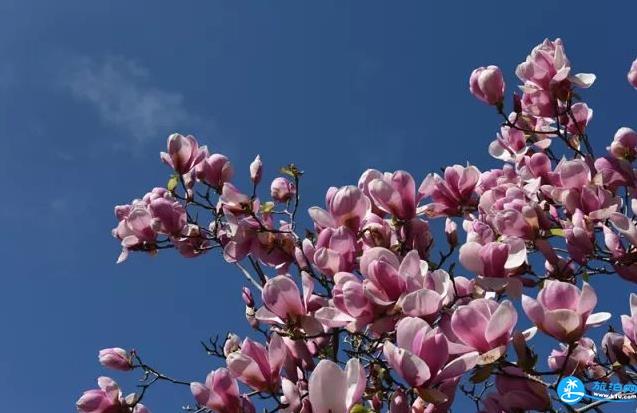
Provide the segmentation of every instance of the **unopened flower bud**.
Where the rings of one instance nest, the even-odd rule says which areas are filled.
[[[445,224],[445,232],[447,240],[447,241],[451,247],[454,247],[458,245],[457,226],[457,225],[454,221],[449,218],[447,218]]]
[[[294,184],[287,179],[282,177],[277,177],[272,181],[271,186],[271,197],[276,201],[282,203],[289,201],[292,196],[296,193],[296,189]]]
[[[196,174],[197,178],[214,188],[218,190],[222,188],[224,183],[230,181],[234,172],[231,164],[229,160],[226,156],[219,154],[212,154],[197,165],[196,170]]]
[[[262,176],[262,162],[260,156],[261,155],[257,155],[254,160],[250,165],[250,177],[254,184],[258,184],[261,180]]]
[[[243,287],[242,292],[242,298],[247,307],[253,308],[255,304],[253,296],[250,289],[246,287]]]
[[[496,66],[490,65],[492,66],[478,68],[473,71],[470,77],[470,90],[473,95],[480,100],[488,104],[495,105],[501,105],[503,98],[505,86],[501,70]]]
[[[132,369],[132,362],[130,353],[125,350],[121,348],[108,348],[100,350],[98,357],[100,364],[108,368],[121,371],[128,371]]]

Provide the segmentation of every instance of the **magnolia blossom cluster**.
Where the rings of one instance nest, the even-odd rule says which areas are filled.
[[[265,165],[259,156],[249,165],[250,181],[246,187],[234,182],[234,167],[226,156],[211,152],[193,137],[172,134],[160,159],[173,171],[166,185],[114,210],[119,223],[112,233],[121,243],[120,263],[134,250],[153,254],[172,247],[188,259],[218,249],[249,283],[239,293],[246,305],[245,317],[259,339],[228,334],[224,342],[212,341],[205,350],[222,361],[203,381],[176,380],[143,363],[137,353],[118,348],[102,349],[98,358],[105,367],[120,371],[143,370],[142,391],[125,399],[112,379],[99,378],[99,389],[87,391],[77,403],[80,413],[143,413],[149,410],[140,403],[147,390],[159,380],[189,386],[193,404],[186,411],[228,413],[253,412],[264,406],[269,412],[338,413],[359,412],[427,413],[448,412],[456,397],[469,397],[479,412],[568,411],[555,396],[556,383],[564,376],[575,375],[585,381],[618,379],[624,383],[637,381],[637,294],[630,297],[630,315],[621,316],[621,329],[614,329],[610,313],[596,311],[599,299],[593,286],[616,274],[628,282],[637,283],[637,173],[632,164],[637,157],[637,132],[625,126],[618,129],[604,153],[596,155],[587,131],[594,111],[579,97],[596,80],[593,74],[573,74],[561,40],[545,40],[515,69],[521,94],[513,94],[511,111],[505,111],[506,86],[501,69],[494,65],[474,69],[469,78],[469,91],[482,102],[494,106],[502,122],[487,152],[503,163],[500,168],[482,171],[472,164],[447,166],[442,173],[422,174],[419,180],[406,171],[365,170],[356,184],[327,189],[324,205],[308,208],[312,231],[298,232],[302,171],[293,164],[283,167],[264,190]],[[542,359],[534,352],[534,340],[552,340],[555,348]],[[605,323],[611,327],[598,345],[586,334]],[[637,88],[637,60],[627,78]],[[434,220],[445,233],[433,240]]]

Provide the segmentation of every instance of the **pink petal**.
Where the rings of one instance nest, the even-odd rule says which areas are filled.
[[[592,314],[587,318],[586,325],[592,327],[596,327],[607,321],[607,320],[611,318],[611,314],[607,312],[600,312]]]
[[[577,308],[577,312],[582,315],[586,314],[590,314],[595,307],[597,303],[597,297],[595,292],[591,286],[585,281],[583,284],[579,301]]]
[[[459,259],[462,265],[468,270],[477,274],[482,274],[484,267],[484,265],[480,257],[480,251],[482,247],[479,243],[475,242],[468,242],[460,248],[459,255]]]
[[[346,404],[346,408],[349,410],[355,403],[359,401],[365,389],[366,382],[365,371],[360,364],[359,359],[353,358],[347,362],[345,370],[347,383]]]
[[[561,341],[570,341],[579,338],[575,336],[579,333],[579,329],[583,328],[581,317],[574,311],[566,309],[558,309],[558,310],[545,311],[542,327],[546,333]]]
[[[541,325],[544,319],[544,310],[541,306],[536,300],[529,297],[525,295],[522,295],[522,305],[523,309],[527,316],[535,325]]]
[[[445,366],[440,373],[436,378],[436,382],[440,382],[446,380],[455,378],[460,376],[473,368],[477,364],[479,357],[479,352],[472,352],[463,355],[455,359]]]
[[[434,291],[426,289],[422,289],[405,295],[401,301],[402,310],[404,314],[414,317],[426,317],[437,313],[442,306],[442,296]]]
[[[325,359],[320,361],[312,373],[309,379],[308,384],[309,399],[312,406],[312,413],[346,412],[347,382],[346,374],[332,361]]]
[[[492,315],[486,328],[485,337],[487,341],[494,342],[500,338],[504,337],[508,338],[517,321],[517,313],[510,301],[506,300],[500,304]],[[498,344],[501,344],[498,340]]]
[[[432,329],[427,322],[419,318],[413,317],[406,317],[400,320],[396,326],[396,343],[399,347],[408,349],[412,348],[412,344],[417,334],[430,331]]]
[[[393,343],[386,341],[383,348],[384,355],[388,362],[404,380],[412,386],[419,386],[426,382],[431,376],[429,368],[425,362],[411,352],[402,348],[396,347]]]
[[[268,280],[263,289],[262,294],[262,298],[264,303],[268,308],[272,312],[284,320],[289,316],[302,315],[306,313],[301,299],[299,290],[295,282],[289,276],[281,275]]]

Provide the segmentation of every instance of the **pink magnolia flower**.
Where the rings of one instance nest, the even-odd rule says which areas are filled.
[[[531,82],[548,91],[552,85],[561,82],[567,78],[570,73],[570,63],[565,55],[563,42],[559,38],[554,41],[545,39],[543,43],[535,47],[523,63],[519,64],[516,70],[516,74],[521,81],[526,82]]]
[[[478,208],[481,212],[481,218],[500,234],[531,240],[536,239],[540,228],[546,229],[554,225],[547,218],[544,210],[537,201],[538,179],[533,183],[526,186],[516,183],[504,183],[490,188],[482,193]]]
[[[363,331],[365,327],[373,321],[375,316],[375,310],[372,302],[367,295],[362,281],[355,274],[344,272],[335,273],[334,280],[335,284],[332,290],[332,299],[329,306],[322,307],[316,311],[315,316],[324,326],[329,328],[336,327],[345,327],[350,331]]]
[[[189,172],[208,155],[206,146],[200,147],[196,139],[190,135],[185,137],[177,133],[168,136],[167,147],[167,152],[161,152],[161,157],[162,161],[175,170],[176,174],[183,175]]]
[[[480,197],[484,196],[484,193],[492,189],[502,187],[501,191],[505,192],[510,187],[517,187],[521,186],[522,182],[521,178],[512,164],[504,164],[501,169],[493,169],[480,174],[479,180],[475,188],[475,190]]]
[[[475,220],[463,220],[463,228],[467,234],[467,242],[475,242],[482,245],[496,240],[496,235],[491,227],[487,224],[481,221]]]
[[[194,382],[190,384],[191,391],[197,403],[214,411],[220,413],[243,413],[245,407],[250,404],[249,400],[240,398],[239,389],[237,382],[226,368],[220,368],[211,372],[207,377],[205,383]]]
[[[110,368],[116,370],[124,371],[128,371],[132,369],[132,362],[130,353],[125,350],[121,348],[115,347],[117,348],[108,348],[100,350],[98,357],[100,363],[105,367]]]
[[[264,305],[257,310],[256,315],[257,320],[270,324],[291,325],[302,327],[308,335],[312,335],[322,331],[322,328],[317,320],[308,313],[312,312],[325,305],[325,302],[320,297],[312,295],[314,287],[312,278],[306,273],[302,271],[302,296],[295,282],[287,275],[280,275],[272,278],[267,281],[263,288],[262,295],[262,300]]]
[[[567,248],[572,259],[579,264],[584,264],[588,261],[588,257],[592,255],[594,251],[594,236],[593,229],[586,221],[581,211],[578,208],[574,213],[570,224],[564,228],[565,238],[567,244]]]
[[[261,214],[258,220],[253,216],[234,212],[229,209],[224,212],[228,223],[223,232],[224,258],[229,262],[237,262],[250,255],[258,259],[266,265],[279,268],[285,268],[289,263],[294,262],[295,242],[288,223],[282,222],[278,229],[275,225],[271,214]],[[229,184],[227,182],[224,186],[224,194]]]
[[[632,364],[637,355],[637,348],[625,335],[613,332],[607,332],[602,339],[602,346],[603,352],[611,363],[619,363],[623,365]]]
[[[306,303],[302,300],[300,292],[295,282],[288,275],[279,275],[268,280],[264,286],[262,292],[262,298],[264,305],[257,312],[257,318],[264,320],[275,320],[283,323],[283,320],[293,319],[307,314]],[[309,282],[303,282],[304,299],[312,292],[310,286],[314,286]],[[310,290],[306,291],[309,286]]]
[[[245,214],[247,210],[257,211],[259,206],[258,200],[254,200],[249,196],[240,191],[236,186],[229,182],[225,182],[221,191],[221,195],[219,199],[219,203],[223,208],[224,212],[229,212],[237,214]]]
[[[367,278],[365,284],[368,294],[377,305],[387,305],[389,300],[397,296],[397,306],[401,309],[403,314],[415,317],[421,317],[432,322],[442,307],[450,302],[454,295],[454,285],[448,273],[443,270],[430,271],[427,261],[421,260],[417,251],[413,250],[407,253],[398,267],[392,267],[392,260],[386,261],[381,254],[384,250],[368,250],[368,253],[376,253],[380,257],[373,260],[367,265]],[[464,281],[463,277],[458,277],[458,284]],[[366,264],[370,259],[364,255]],[[387,251],[384,256],[388,256]]]
[[[279,388],[280,382],[280,372],[284,362],[286,354],[286,348],[281,337],[277,334],[273,334],[270,339],[267,349],[261,344],[246,338],[241,345],[240,350],[230,353],[226,359],[228,368],[234,377],[258,391],[275,391]]]
[[[620,159],[610,156],[595,159],[594,166],[601,178],[603,185],[607,188],[613,190],[623,186],[635,187],[635,175],[631,163],[625,159]]]
[[[341,226],[337,228],[328,227],[320,231],[318,238],[314,247],[314,254],[310,257],[316,266],[327,275],[331,276],[341,271],[353,271],[356,263],[357,244],[356,235],[352,230],[345,226]]]
[[[271,186],[271,196],[275,201],[283,203],[289,201],[296,192],[295,185],[287,179],[283,177],[277,177],[272,181]]]
[[[581,375],[586,371],[591,369],[592,374],[597,366],[595,359],[596,353],[596,347],[594,341],[587,337],[583,337],[577,341],[577,344],[569,353],[568,346],[564,344],[560,344],[560,349],[556,349],[552,350],[548,358],[548,366],[554,371],[563,371],[563,375],[572,375],[574,374]]]
[[[382,211],[403,220],[408,220],[416,217],[416,206],[422,195],[416,193],[415,182],[411,175],[404,171],[397,171],[393,173],[385,173],[382,177],[371,180],[368,185],[368,192],[375,205]]]
[[[365,276],[364,285],[368,297],[377,304],[383,306],[388,306],[394,304],[406,290],[407,286],[407,280],[406,273],[409,267],[413,264],[418,268],[420,260],[416,251],[410,252],[410,257],[402,262],[406,263],[402,268],[397,256],[389,250],[379,247],[375,247],[366,251],[361,258],[360,265],[360,272]]]
[[[160,197],[149,202],[149,209],[153,217],[151,224],[152,227],[156,232],[168,235],[179,235],[184,227],[187,223],[187,215],[185,209],[181,203],[171,197]]]
[[[504,354],[514,328],[517,322],[517,313],[510,301],[506,300],[499,303],[491,299],[474,299],[467,304],[458,307],[451,317],[451,329],[461,343],[481,354],[480,363],[487,364],[496,360]]]
[[[187,223],[187,216],[183,205],[175,199],[171,193],[165,188],[154,188],[151,192],[147,193],[142,200],[136,199],[129,205],[115,206],[115,213],[119,221],[118,225],[112,232],[114,237],[122,240],[123,251],[118,260],[120,262],[126,259],[129,250],[145,250],[150,252],[154,251],[157,234],[163,234],[168,236],[174,241],[186,235]]]
[[[595,80],[595,75],[582,73],[573,75],[569,74],[571,70],[570,64],[564,52],[564,48],[561,40],[550,41],[546,39],[543,43],[535,47],[525,61],[517,67],[516,74],[523,82],[522,111],[534,116],[545,117],[554,117],[556,108],[556,100],[565,101],[568,97],[572,86],[587,88],[591,86]]]
[[[590,183],[577,188],[568,189],[554,188],[550,191],[550,196],[558,203],[562,204],[567,211],[572,214],[579,210],[592,220],[603,220],[608,219],[610,214],[618,210],[621,203],[621,199],[610,191],[600,186]]]
[[[637,156],[637,132],[630,128],[626,127],[622,127],[615,133],[613,141],[607,149],[612,157],[620,159],[625,159],[632,162]]]
[[[627,75],[627,78],[630,85],[637,89],[637,60],[633,61],[630,69]]]
[[[382,210],[374,203],[369,190],[369,185],[373,180],[378,179],[384,179],[384,174],[376,169],[368,169],[362,173],[358,181],[357,187],[370,199],[371,203],[371,212],[376,215],[380,217],[384,216],[385,212]]]
[[[477,206],[478,200],[478,195],[474,192],[480,178],[480,172],[475,166],[470,166],[464,167],[459,165],[455,165],[445,169],[443,178],[437,174],[429,174],[422,183],[418,191],[423,197],[431,197],[433,202],[423,207],[421,210],[429,216],[462,216],[466,210],[470,210]]]
[[[136,403],[134,394],[129,395],[128,397],[124,398],[118,385],[115,381],[107,377],[98,377],[98,383],[99,389],[90,390],[85,392],[76,403],[77,409],[79,413],[150,413],[150,410],[140,403]]]
[[[152,227],[152,215],[148,207],[147,203],[141,200],[134,200],[131,205],[121,205],[115,207],[115,213],[119,221],[118,226],[112,230],[113,236],[121,240],[122,250],[117,262],[121,263],[127,258],[129,250],[135,250],[142,249],[147,245],[152,248],[158,235]]]
[[[597,302],[597,297],[593,289],[588,283],[584,282],[581,290],[572,284],[555,280],[547,280],[538,295],[537,300],[531,298],[525,295],[522,296],[522,306],[527,316],[540,330],[562,342],[569,343],[574,342],[582,336],[588,326],[599,325],[610,317],[610,313],[599,313],[591,314]]]
[[[593,116],[593,110],[588,107],[587,103],[579,102],[572,105],[571,109],[574,120],[567,114],[562,114],[562,124],[566,125],[567,131],[574,135],[581,135],[585,133],[586,128],[590,122]]]
[[[526,143],[526,137],[523,131],[506,126],[502,126],[500,131],[495,140],[490,143],[488,150],[490,155],[495,158],[508,162],[514,162],[525,155],[528,150]]]
[[[526,82],[522,87],[523,94],[521,100],[522,112],[537,117],[551,118],[555,116],[555,108],[554,97],[550,90],[545,90],[531,82]],[[563,93],[564,86],[568,86],[568,83],[563,83],[557,86],[562,86],[562,90],[559,91]]]
[[[595,75],[591,74],[582,74],[570,75],[571,69],[570,63],[565,53],[562,41],[560,38],[553,41],[545,39],[544,42],[534,48],[529,56],[527,56],[526,61],[518,65],[516,69],[516,74],[520,80],[526,83],[530,83],[542,90],[552,91],[560,87],[563,82],[567,81],[577,86],[584,88],[590,87],[593,83],[595,79]]]
[[[412,268],[413,273],[405,273],[405,266],[401,264],[404,273],[407,278],[407,289],[405,294],[400,298],[398,303],[404,314],[415,317],[420,317],[426,320],[433,322],[436,317],[443,306],[448,304],[454,299],[454,282],[446,271],[442,270],[428,271],[426,265],[421,264],[420,271],[416,270],[417,266]],[[456,281],[460,284],[464,281],[463,277],[457,277]]]
[[[446,380],[454,379],[474,367],[478,360],[478,352],[471,352],[449,361],[449,355],[448,342],[444,335],[438,328],[432,329],[428,323],[420,318],[405,317],[396,325],[396,344],[386,340],[383,349],[384,356],[393,369],[411,386],[418,387],[428,387]]]
[[[478,99],[490,105],[497,105],[502,103],[505,88],[505,84],[502,73],[499,67],[492,65],[485,67],[480,67],[476,69],[470,74],[469,85],[471,93]]]
[[[525,240],[532,240],[536,238],[540,219],[541,221],[542,212],[538,215],[538,211],[537,204],[531,202],[524,204],[513,204],[506,208],[498,211],[492,211],[494,215],[484,217],[491,221],[498,232],[503,235],[513,237],[518,237]]]
[[[419,218],[413,218],[413,219],[406,221],[399,227],[398,231],[394,231],[392,234],[391,241],[392,245],[402,245],[405,250],[416,250],[421,258],[426,259],[429,255],[430,250],[433,244],[433,237],[428,222]]]
[[[521,159],[517,165],[517,172],[519,176],[525,180],[530,181],[536,178],[540,178],[540,183],[549,183],[550,179],[549,177],[552,172],[552,166],[550,158],[544,152],[537,152],[528,157],[528,155]]]
[[[366,381],[365,372],[358,359],[354,358],[348,360],[344,371],[335,363],[326,359],[321,360],[312,373],[309,379],[308,384],[309,399],[312,407],[312,413],[324,413],[349,412],[352,407],[359,401],[365,389]]]
[[[366,217],[363,222],[359,233],[363,249],[367,249],[375,247],[379,247],[390,248],[393,241],[396,236],[395,228],[392,228],[389,222],[374,213],[370,213]],[[381,211],[379,211],[381,215],[385,214]]]
[[[591,180],[591,172],[589,167],[585,161],[581,159],[577,159],[569,160],[563,159],[556,167],[553,174],[555,186],[565,189],[578,189],[588,184]]]
[[[549,394],[546,386],[524,373],[520,368],[510,366],[504,368],[505,374],[496,375],[496,393],[489,394],[484,403],[487,413],[503,413],[517,411],[544,411],[548,409],[551,403]]]
[[[487,277],[506,277],[513,271],[518,268],[526,262],[527,252],[524,241],[519,238],[509,237],[499,241],[488,242],[484,245],[473,241],[469,241],[460,248],[459,255],[460,263],[468,270],[480,275]]]
[[[333,187],[329,188],[326,195],[326,202],[327,210],[317,207],[313,207],[309,208],[308,212],[318,229],[329,228],[336,228],[340,226],[345,226],[355,231],[357,231],[371,207],[371,203],[369,199],[358,187],[349,185],[339,188]]]
[[[213,154],[200,162],[195,169],[197,178],[201,181],[214,188],[219,192],[226,182],[230,181],[234,174],[233,168],[229,160],[226,156],[219,154]]]

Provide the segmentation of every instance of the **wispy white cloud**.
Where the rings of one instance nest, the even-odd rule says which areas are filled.
[[[119,128],[139,143],[162,136],[166,136],[180,128],[198,128],[211,122],[189,112],[184,103],[184,96],[177,92],[164,90],[152,84],[149,71],[134,60],[113,56],[100,59],[85,57],[76,57],[71,59],[62,77],[62,83],[76,99],[93,104],[103,122]]]

